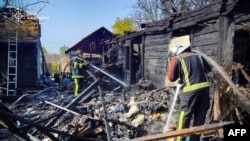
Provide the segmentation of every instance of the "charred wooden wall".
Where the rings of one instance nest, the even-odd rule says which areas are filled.
[[[173,14],[170,19],[157,23],[149,24],[151,23],[146,24],[145,34],[145,65],[144,69],[145,73],[144,77],[147,78],[148,77],[154,83],[156,87],[160,87],[164,86],[164,84],[167,66],[168,50],[169,42],[171,38],[181,36],[190,35],[190,45],[193,50],[198,50],[206,54],[211,57],[219,64],[223,64],[226,68],[230,68],[233,60],[234,45],[233,47],[234,27],[235,23],[234,19],[230,13],[233,9],[236,3],[233,1],[218,1],[207,6],[193,11]],[[166,27],[165,33],[159,33],[160,26],[162,28]],[[150,31],[149,36],[147,33]],[[152,34],[154,30],[155,34]]]
[[[232,60],[232,51],[229,44],[222,43],[224,37],[222,35],[231,36],[223,32],[226,31],[230,32],[231,31],[227,28],[220,29],[220,27],[224,27],[225,24],[221,26],[218,19],[212,21],[212,23],[205,25],[193,27],[192,30],[186,29],[186,32],[180,31],[177,29],[170,32],[170,31],[165,30],[165,32],[152,34],[152,30],[148,35],[146,31],[145,40],[145,47],[144,68],[145,74],[144,72],[144,77],[152,81],[155,86],[159,88],[165,86],[165,81],[166,71],[168,63],[167,61],[169,57],[168,54],[168,47],[171,39],[174,35],[173,34],[181,36],[190,35],[190,43],[193,50],[198,50],[203,52],[214,59],[219,63],[226,58],[227,61]],[[227,52],[223,59],[222,52],[222,48],[219,47],[222,46],[224,47],[224,52]],[[229,27],[231,26],[226,26]]]
[[[9,39],[15,37],[17,44],[17,58],[15,63],[17,63],[17,88],[26,88],[35,86],[37,83],[39,73],[42,73],[39,71],[38,64],[40,63],[39,56],[39,49],[40,45],[38,41],[41,35],[41,28],[39,22],[39,18],[34,15],[30,14],[25,11],[19,9],[13,8],[6,8],[1,11],[0,12],[2,15],[0,18],[0,74],[7,75],[8,65],[8,57]],[[3,84],[5,88],[6,84]],[[6,82],[6,77],[5,80]]]
[[[146,34],[145,37],[145,44],[144,72],[144,77],[147,79],[151,80],[155,86],[156,87],[160,87],[164,86],[165,82],[165,79],[167,64],[168,44],[170,40],[171,35],[170,32],[163,32],[159,34]]]
[[[142,39],[141,44],[143,52],[141,53],[142,57],[142,77],[150,80],[157,88],[165,86],[165,79],[167,66],[168,54],[168,47],[171,39],[175,37],[190,35],[190,44],[192,49],[201,51],[213,59],[227,70],[231,69],[232,62],[236,60],[240,60],[244,62],[250,62],[250,59],[240,59],[236,56],[242,57],[242,55],[247,53],[243,51],[237,51],[237,49],[243,50],[247,50],[248,46],[239,44],[240,40],[248,41],[250,36],[243,36],[247,33],[239,32],[238,33],[237,28],[241,29],[246,28],[245,31],[249,31],[250,27],[250,12],[246,5],[250,6],[249,2],[242,0],[236,0],[238,1],[230,0],[225,1],[223,0],[218,0],[209,5],[193,11],[188,12],[174,13],[170,18],[156,22],[143,24],[143,30],[129,35],[123,38],[122,41],[132,40],[140,35]],[[238,46],[245,46],[241,48]],[[237,36],[235,39],[235,33]]]
[[[143,30],[123,38],[125,41],[134,39],[141,35],[142,39],[141,45],[142,49],[142,73],[142,77],[151,81],[156,88],[160,88],[164,87],[165,83],[166,70],[168,66],[168,60],[170,56],[168,56],[168,47],[173,38],[189,35],[190,43],[192,50],[197,50],[205,54],[210,57],[226,71],[219,74],[226,74],[231,75],[233,66],[232,63],[237,62],[241,63],[246,68],[250,68],[250,58],[248,57],[250,53],[250,9],[249,11],[250,1],[242,0],[219,0],[205,7],[189,12],[176,13],[168,19],[154,23],[148,23],[143,25]],[[228,111],[232,101],[227,98],[225,90],[227,87],[220,89],[224,82],[219,78],[216,83],[219,82],[221,86],[213,86],[212,89],[218,89],[223,95],[222,99],[223,105],[221,109],[222,112]],[[249,100],[242,94],[238,94],[237,97],[239,101],[239,106],[249,112]],[[249,75],[250,71],[246,71]]]
[[[37,54],[37,50],[36,43],[19,43],[18,46],[17,71],[17,87],[19,88],[23,88],[32,87],[36,85],[37,81],[37,67],[36,67],[38,62],[36,62]],[[0,43],[0,74],[7,75],[8,59],[8,44],[6,43]]]
[[[17,76],[18,76],[17,80],[17,84],[18,88],[28,88],[36,86],[37,80],[37,62],[38,64],[36,57],[37,59],[37,50],[36,43],[22,43],[24,44],[19,44],[18,53],[18,67],[17,65],[18,71],[17,69],[18,73]]]
[[[216,60],[219,60],[219,54],[222,53],[218,51],[221,50],[218,48],[219,40],[219,26],[218,22],[215,22],[215,23],[201,27],[198,27],[193,29],[193,33],[191,35],[191,45],[192,49],[197,50],[199,50],[203,52],[209,56]]]

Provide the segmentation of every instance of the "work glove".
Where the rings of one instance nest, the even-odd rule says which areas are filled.
[[[177,85],[181,83],[181,81],[179,77],[176,81],[171,81],[166,77],[165,83],[167,83],[165,85],[169,87],[177,87]]]

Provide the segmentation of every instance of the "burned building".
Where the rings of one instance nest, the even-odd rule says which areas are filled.
[[[113,34],[108,30],[104,27],[100,27],[82,39],[70,48],[69,49],[65,51],[65,54],[69,56],[70,58],[75,55],[75,51],[80,50],[83,52],[83,57],[87,60],[92,61],[90,62],[95,63],[99,64],[99,62],[102,63],[102,55],[108,50],[108,46],[104,44],[104,41],[113,37]]]
[[[246,79],[248,75],[246,69],[249,64],[248,53],[249,23],[249,2],[244,0],[218,0],[205,7],[189,12],[185,12],[175,13],[168,18],[159,22],[142,24],[142,31],[127,33],[122,37],[116,37],[111,39],[99,40],[98,34],[91,34],[79,42],[72,48],[65,52],[69,55],[73,55],[75,50],[80,49],[84,52],[91,53],[88,55],[94,55],[92,41],[96,40],[95,45],[102,45],[104,42],[107,50],[100,50],[95,52],[107,57],[109,63],[119,63],[123,60],[123,72],[124,80],[128,86],[135,86],[140,79],[144,79],[152,83],[155,90],[151,91],[130,91],[127,93],[111,91],[103,91],[103,87],[100,84],[101,79],[92,74],[91,84],[78,97],[74,97],[67,92],[55,90],[53,88],[49,88],[35,94],[25,96],[14,103],[10,107],[19,117],[0,110],[1,115],[8,116],[22,122],[21,130],[16,130],[20,133],[29,133],[30,137],[25,138],[49,138],[53,140],[65,139],[86,140],[154,140],[166,139],[168,134],[158,134],[166,120],[165,111],[160,116],[158,110],[164,106],[168,108],[172,94],[170,89],[165,86],[165,80],[166,70],[168,66],[169,52],[169,46],[179,44],[184,45],[190,45],[193,51],[206,55],[208,59],[212,58],[215,63],[209,61],[219,72],[227,77],[220,77],[215,73],[210,77],[214,79],[211,89],[212,94],[211,107],[208,114],[210,119],[217,120],[218,124],[211,124],[206,125],[206,130],[211,125],[215,125],[216,130],[226,124],[220,121],[229,121],[233,120],[241,124],[249,124],[249,99],[238,90],[244,85],[236,87],[232,80],[228,76],[233,69],[237,69],[244,72]],[[220,95],[227,96],[236,101],[229,101],[225,99],[219,99]],[[193,133],[200,132],[191,127],[188,131],[193,130]],[[221,140],[212,136],[211,140]],[[105,32],[97,32],[101,36]],[[27,117],[28,121],[19,116]],[[184,135],[181,129],[179,134]],[[225,122],[229,125],[233,122]],[[225,84],[224,78],[228,79]],[[200,130],[204,127],[198,127]]]
[[[0,63],[0,67],[1,85],[2,93],[7,96],[14,96],[17,94],[16,91],[18,89],[22,89],[34,87],[41,74],[41,63],[40,56],[41,52],[40,31],[40,27],[39,20],[36,16],[29,14],[22,10],[14,8],[5,8],[0,11],[1,15],[0,16],[0,58],[1,62]]]
[[[241,86],[247,87],[249,83],[249,57],[246,56],[249,54],[249,26],[250,16],[249,18],[250,10],[246,7],[250,7],[250,2],[242,0],[226,0],[228,1],[218,0],[209,5],[192,11],[186,12],[187,11],[173,13],[168,19],[152,23],[146,23],[141,25],[142,30],[137,32],[129,33],[123,37],[114,39],[108,43],[117,46],[117,50],[125,52],[117,58],[125,58],[125,63],[124,78],[126,83],[131,85],[136,83],[141,79],[146,79],[152,82],[155,88],[160,88],[165,86],[165,79],[169,56],[169,47],[172,45],[190,45],[193,51],[199,52],[204,54],[210,58],[218,64],[218,68],[223,70],[222,75],[226,75],[228,82],[232,87],[241,106],[246,111],[250,113],[249,109],[250,105],[249,100],[249,92],[245,90],[241,93],[230,81],[230,77],[235,77],[231,75],[232,69],[234,63],[239,64],[237,70],[243,72],[245,82]],[[134,53],[138,59],[137,66],[133,65],[134,57],[133,59]],[[223,84],[218,81],[212,85]],[[225,86],[221,92],[225,92],[226,87]],[[221,80],[218,76],[215,80]]]
[[[247,9],[249,2],[239,0],[237,1],[217,1],[205,7],[193,11],[187,12],[174,13],[168,18],[159,22],[142,24],[142,30],[134,33],[130,33],[122,38],[117,39],[116,45],[123,47],[128,47],[132,50],[138,46],[140,60],[145,60],[140,62],[140,71],[141,77],[147,78],[153,81],[157,88],[164,86],[168,55],[168,48],[172,40],[178,37],[190,36],[188,37],[192,50],[198,50],[203,52],[210,56],[220,64],[222,64],[226,69],[230,69],[232,62],[239,62],[247,66],[249,65],[249,60],[246,56],[249,50],[247,41],[248,39],[249,12]]]

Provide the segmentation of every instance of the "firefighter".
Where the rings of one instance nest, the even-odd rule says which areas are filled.
[[[177,46],[169,50],[175,55],[171,58],[168,69],[166,77],[170,82],[174,82],[179,79],[183,86],[179,96],[180,100],[179,107],[179,117],[178,121],[177,130],[184,128],[189,128],[193,117],[192,126],[198,126],[203,125],[205,122],[207,112],[210,106],[209,98],[209,94],[210,84],[207,75],[211,70],[211,66],[208,63],[203,57],[196,53],[191,52],[191,47],[189,46],[186,47],[182,46]],[[191,141],[199,141],[201,135],[199,134],[189,135]],[[186,141],[185,140],[186,137],[177,137],[176,140]]]
[[[83,81],[85,76],[88,63],[85,61],[83,59],[81,50],[77,50],[75,54],[77,58],[73,60],[72,75],[73,81],[74,79],[75,88],[74,92],[74,96],[78,96],[78,95],[80,91],[83,87],[84,83]]]

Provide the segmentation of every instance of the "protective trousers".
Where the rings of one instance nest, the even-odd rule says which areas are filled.
[[[83,85],[82,87],[83,83],[82,85],[83,81],[83,78],[74,78],[74,82],[75,86],[74,96],[78,96],[80,91],[78,90],[82,89]]]
[[[177,129],[178,130],[185,128],[189,128],[191,120],[192,120],[192,126],[199,126],[204,124],[206,119],[206,115],[210,105],[209,94],[209,88],[210,87],[206,88],[191,92],[187,93],[184,93],[180,95],[180,102],[179,106],[180,111]],[[198,134],[191,135],[189,139],[189,141],[199,141],[200,139],[200,135],[202,134],[196,133]],[[176,141],[185,141],[186,137],[178,137],[177,136]],[[192,119],[193,117],[193,121]]]

